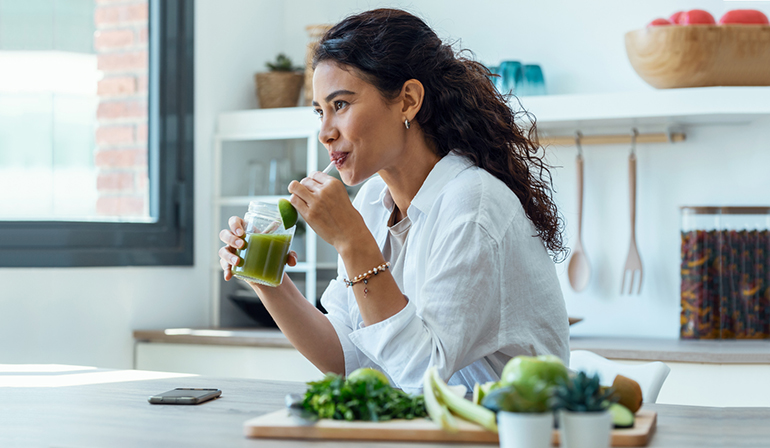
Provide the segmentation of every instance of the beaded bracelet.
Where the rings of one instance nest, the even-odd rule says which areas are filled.
[[[389,269],[390,265],[390,261],[383,264],[374,268],[363,274],[356,276],[352,280],[344,279],[343,280],[347,288],[357,283],[362,282],[367,285],[368,279],[377,274],[385,270]]]

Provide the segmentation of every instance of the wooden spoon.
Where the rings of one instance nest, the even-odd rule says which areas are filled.
[[[583,164],[582,149],[580,145],[580,136],[579,132],[575,140],[579,150],[576,161],[578,186],[577,185],[578,203],[578,234],[577,239],[572,251],[572,255],[568,267],[568,277],[573,290],[580,292],[586,288],[590,280],[591,274],[591,268],[587,257],[583,249],[582,238],[582,222],[583,200]]]

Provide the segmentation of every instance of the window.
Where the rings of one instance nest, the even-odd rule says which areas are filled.
[[[127,0],[113,3],[91,0],[0,0],[0,197],[0,267],[116,266],[137,265],[192,265],[193,51],[193,0]]]

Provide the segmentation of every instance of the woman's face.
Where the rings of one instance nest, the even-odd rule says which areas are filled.
[[[348,185],[355,185],[362,182],[380,170],[397,165],[405,146],[405,134],[404,117],[401,111],[402,103],[398,101],[388,102],[373,85],[356,76],[353,69],[346,70],[332,62],[322,62],[316,67],[313,79],[313,104],[322,122],[319,139],[324,144],[344,183]]]

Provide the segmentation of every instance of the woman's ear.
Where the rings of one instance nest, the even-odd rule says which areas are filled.
[[[404,83],[400,97],[402,101],[402,109],[401,111],[407,120],[412,121],[421,108],[425,93],[425,90],[421,82],[415,79],[410,79]]]

